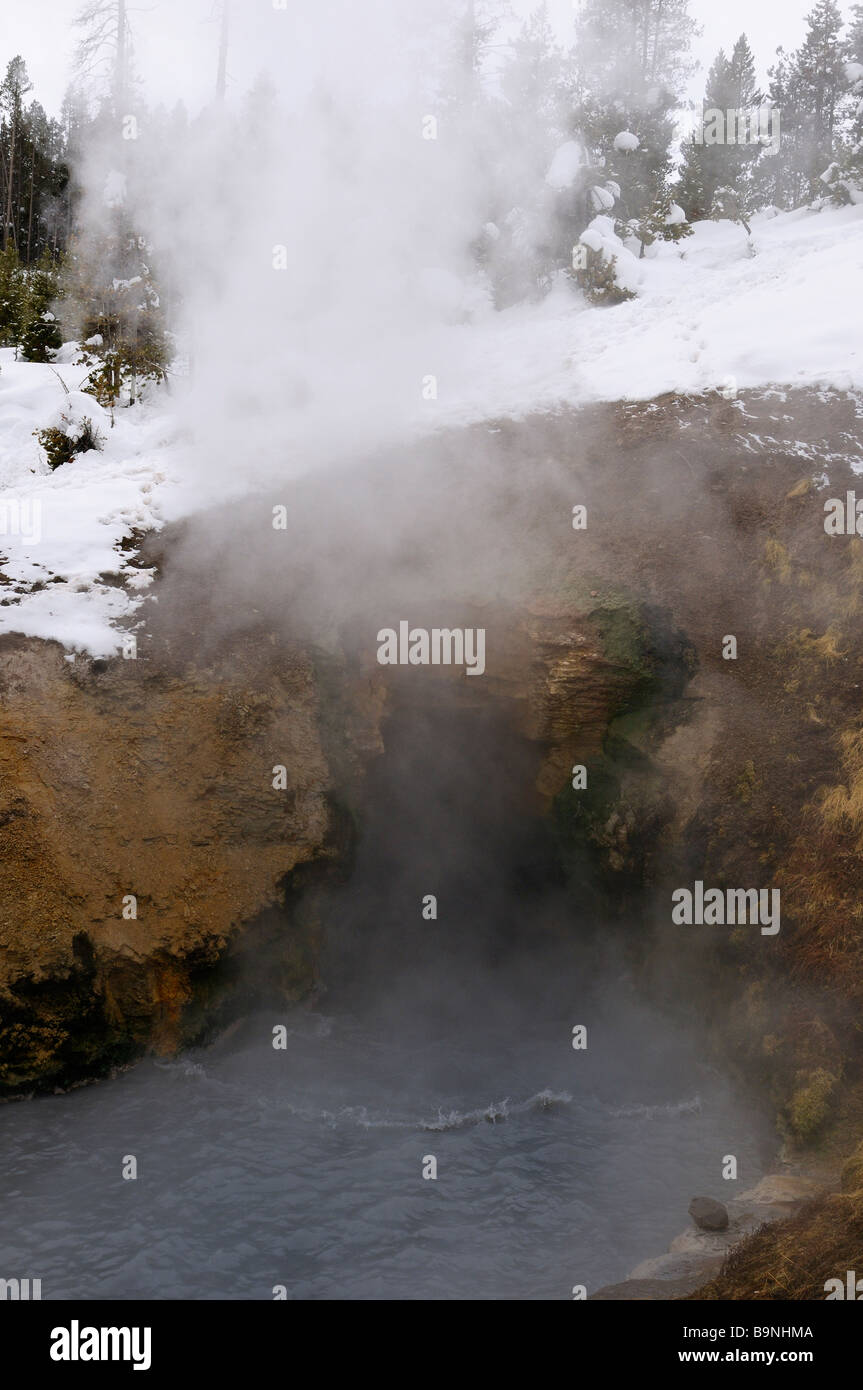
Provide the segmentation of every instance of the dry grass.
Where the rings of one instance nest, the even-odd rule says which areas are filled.
[[[844,781],[821,788],[804,812],[799,834],[782,880],[783,894],[796,925],[791,973],[812,982],[831,982],[852,1005],[863,1001],[863,902],[859,890],[863,869],[863,728],[858,721],[839,735],[839,774]]]
[[[844,731],[840,737],[843,770],[847,779],[846,783],[829,789],[822,793],[819,809],[821,823],[826,832],[837,834],[853,833],[859,836],[863,828],[863,728]],[[858,849],[863,849],[858,840]]]
[[[764,551],[766,564],[774,573],[779,582],[784,584],[789,582],[791,575],[791,563],[788,548],[776,539],[772,537],[765,542]]]
[[[690,1296],[688,1301],[740,1300],[798,1301],[826,1299],[825,1282],[838,1277],[844,1282],[848,1269],[863,1275],[863,1189],[852,1193],[834,1194],[816,1199],[790,1220],[763,1226],[733,1249],[716,1278]]]

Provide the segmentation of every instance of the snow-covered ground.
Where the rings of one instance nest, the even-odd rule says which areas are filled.
[[[179,465],[179,449],[171,443],[172,425],[165,400],[117,413],[115,428],[99,404],[76,392],[87,373],[81,366],[16,363],[12,349],[0,350],[0,554],[5,558],[0,570],[6,581],[0,591],[0,631],[57,639],[69,648],[104,656],[117,650],[121,638],[112,623],[131,612],[150,576],[128,565],[130,557],[119,552],[118,544],[135,531],[161,526],[158,495],[168,482],[165,464]],[[78,417],[85,410],[105,441],[105,450],[88,452],[51,472],[33,430],[57,424],[71,403]],[[114,575],[114,583],[99,583],[99,575]],[[125,587],[117,586],[116,575],[124,575]]]
[[[427,431],[598,401],[648,399],[671,390],[688,393],[776,386],[863,390],[863,206],[755,218],[752,255],[742,228],[729,223],[698,223],[693,236],[640,262],[639,298],[612,308],[587,308],[563,280],[544,302],[441,327],[423,348],[438,377],[438,397],[398,411],[398,427],[406,442]],[[218,502],[249,485],[242,465],[228,473],[206,472],[175,409],[185,383],[117,416],[114,429],[99,407],[76,395],[86,371],[67,362],[50,366],[15,362],[11,349],[0,352],[0,548],[6,582],[0,591],[0,630],[60,640],[69,650],[107,656],[121,647],[117,620],[133,621],[149,579],[118,546],[135,531],[150,529]],[[69,403],[78,414],[85,408],[106,440],[104,451],[87,453],[51,473],[32,431],[57,422]],[[285,455],[301,455],[302,430],[298,425],[293,442],[291,412],[304,407],[284,404]]]
[[[514,308],[478,331],[464,329],[456,338],[451,369],[456,397],[447,407],[448,424],[569,403],[648,399],[671,390],[692,394],[735,386],[740,390],[773,384],[859,389],[863,384],[863,206],[754,218],[752,257],[743,229],[729,222],[697,223],[692,236],[677,244],[664,243],[655,259],[641,261],[642,282],[637,299],[611,308],[576,309],[565,291],[534,308]]]

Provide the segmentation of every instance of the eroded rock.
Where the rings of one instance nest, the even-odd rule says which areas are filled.
[[[697,1227],[706,1231],[721,1231],[727,1228],[729,1223],[728,1212],[724,1205],[711,1197],[695,1196],[690,1203],[688,1210]]]

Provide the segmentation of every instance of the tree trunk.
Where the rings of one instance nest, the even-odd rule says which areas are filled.
[[[35,148],[35,143],[31,147],[31,159],[30,182],[29,204],[27,238],[27,251],[26,258],[28,265],[31,263],[31,245],[34,199],[34,186],[35,164],[36,153]]]
[[[11,116],[10,129],[10,152],[8,182],[8,190],[4,228],[4,252],[7,248],[11,223],[13,193],[15,147],[17,130],[14,111]],[[16,240],[13,234],[13,242]]]
[[[5,207],[6,201],[7,177],[6,162],[0,150],[0,173],[2,173],[2,188],[0,188],[0,206]],[[4,221],[3,240],[3,249],[5,252],[7,240],[7,229]]]
[[[126,59],[127,41],[127,21],[126,0],[116,0],[117,6],[117,44],[115,64],[114,98],[115,110],[115,115],[119,120],[125,113],[127,90],[127,69]]]

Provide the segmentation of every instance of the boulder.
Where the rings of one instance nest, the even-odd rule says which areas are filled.
[[[718,1231],[726,1229],[729,1223],[728,1212],[724,1205],[716,1200],[708,1197],[694,1197],[688,1206],[689,1213],[695,1223],[700,1229],[710,1231]]]

